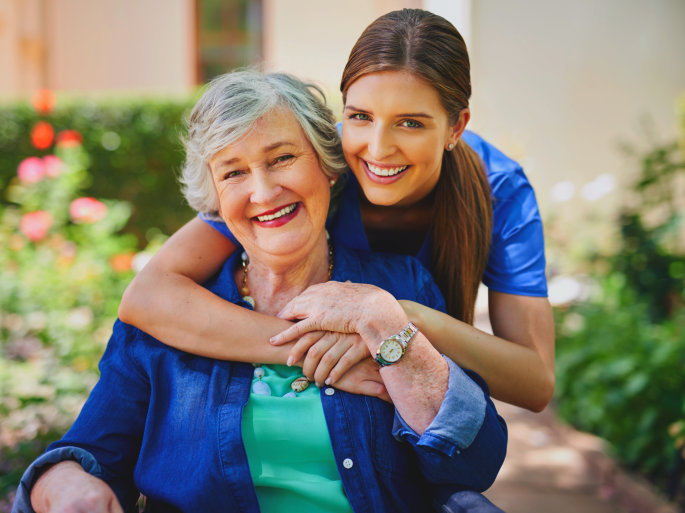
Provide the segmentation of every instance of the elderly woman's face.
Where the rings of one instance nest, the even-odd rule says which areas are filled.
[[[316,153],[293,114],[288,109],[280,108],[259,119],[247,135],[214,155],[209,164],[219,198],[220,212],[231,231],[241,243],[251,257],[308,254],[323,234],[330,198],[329,180],[322,170]]]

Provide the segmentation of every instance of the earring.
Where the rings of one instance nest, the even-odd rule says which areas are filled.
[[[333,187],[335,184],[336,183],[336,179],[332,178],[329,181],[331,187]]]
[[[449,151],[453,150],[453,149],[455,145],[452,143],[451,143],[447,146],[447,150]]]

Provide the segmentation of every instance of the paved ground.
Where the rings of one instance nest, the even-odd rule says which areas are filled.
[[[494,503],[508,513],[677,513],[677,509],[663,501],[648,484],[620,470],[606,454],[601,440],[593,436],[578,432],[564,425],[557,420],[550,408],[537,415],[503,403],[497,403],[498,410],[506,420],[509,428],[509,446],[507,458],[495,484],[486,494]]]

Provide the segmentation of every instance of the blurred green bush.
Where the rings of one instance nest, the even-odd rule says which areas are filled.
[[[120,298],[136,267],[140,267],[164,237],[156,236],[146,251],[138,252],[139,243],[134,235],[121,233],[131,214],[131,203],[118,200],[100,200],[83,194],[90,181],[89,167],[96,161],[80,142],[81,137],[77,132],[67,131],[56,137],[50,124],[43,120],[25,127],[25,133],[16,136],[16,144],[24,147],[24,139],[41,148],[41,152],[26,150],[31,155],[14,164],[12,176],[7,176],[0,205],[0,387],[0,512],[4,506],[2,496],[16,486],[24,468],[70,425],[97,378],[97,363],[109,338]],[[17,156],[3,155],[5,164]]]
[[[40,119],[50,123],[57,134],[64,130],[75,130],[81,134],[83,147],[90,157],[90,175],[84,183],[84,193],[90,196],[122,199],[135,206],[125,231],[136,234],[140,244],[144,245],[149,229],[170,234],[195,214],[185,203],[180,193],[176,178],[184,157],[179,137],[182,131],[184,117],[194,102],[194,98],[180,99],[61,99],[56,107],[43,115],[28,103],[14,103],[0,106],[0,189],[15,176],[17,167],[24,158],[34,155],[42,157],[47,151],[37,151],[28,135]]]
[[[573,425],[602,437],[610,443],[616,457],[628,467],[645,474],[675,499],[685,482],[685,225],[685,100],[682,108],[684,141],[658,145],[638,156],[640,171],[629,192],[619,219],[620,242],[614,254],[593,257],[596,265],[595,289],[588,300],[565,309],[557,309],[557,411]]]

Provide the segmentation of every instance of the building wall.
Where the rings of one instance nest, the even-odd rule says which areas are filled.
[[[333,104],[340,105],[339,84],[342,72],[352,46],[367,25],[380,15],[393,10],[406,7],[421,7],[421,0],[348,0],[344,2],[313,0],[264,0],[264,65],[269,70],[290,72],[302,78],[316,81],[325,88]]]
[[[193,0],[119,0],[112,2],[85,0],[0,0],[0,63],[5,71],[0,79],[0,94],[13,95],[29,94],[38,87],[46,87],[59,91],[89,91],[120,90],[173,93],[186,92],[195,82],[194,4]]]
[[[577,0],[573,2],[549,2],[544,0],[472,2],[472,44],[470,50],[473,69],[472,127],[494,141],[504,150],[520,159],[534,182],[546,219],[553,216],[578,220],[580,207],[598,215],[613,211],[621,195],[611,194],[593,200],[591,183],[603,173],[614,176],[618,184],[627,182],[636,170],[635,162],[622,152],[621,144],[625,142],[644,148],[648,143],[647,127],[652,127],[657,139],[663,140],[676,135],[676,99],[685,92],[685,29],[685,3],[680,0],[659,0],[647,3],[637,0]],[[569,202],[555,201],[560,191],[573,192]],[[567,181],[566,188],[554,189],[555,185]]]

